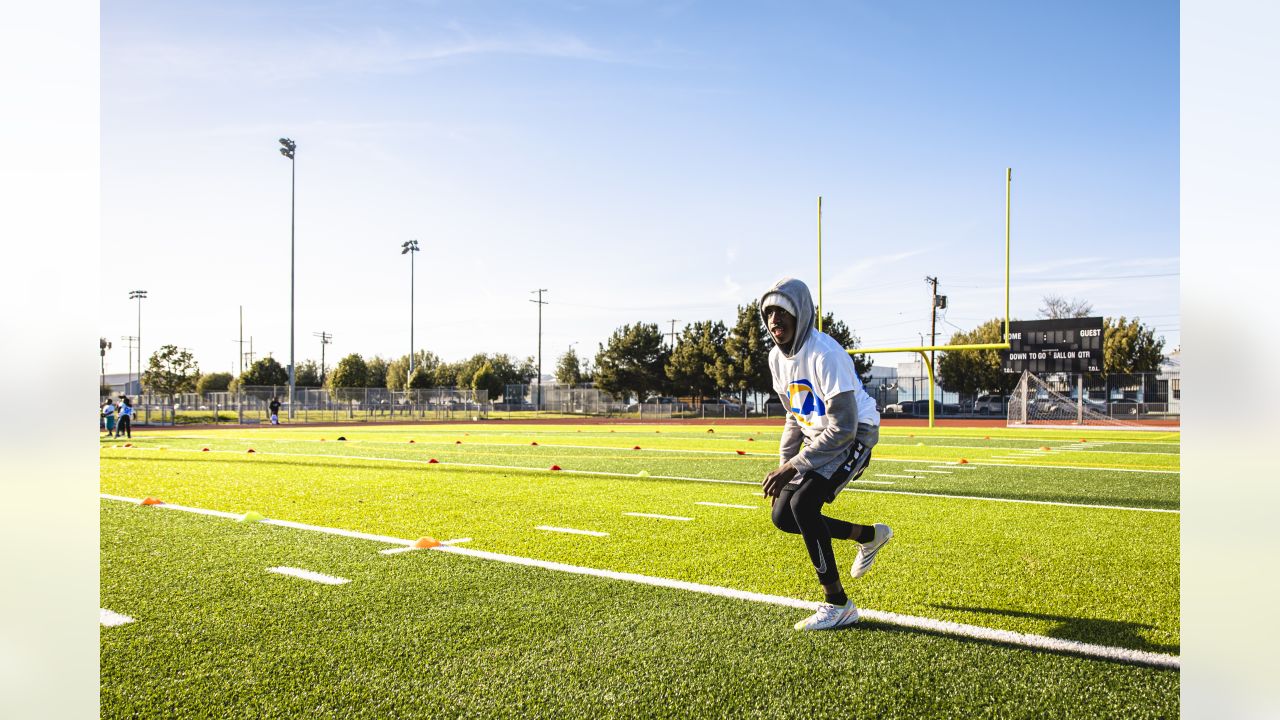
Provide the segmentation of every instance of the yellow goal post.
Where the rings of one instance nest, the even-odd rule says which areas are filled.
[[[884,348],[846,349],[850,355],[889,353],[918,352],[921,356],[928,371],[929,380],[928,419],[928,427],[933,428],[935,424],[935,384],[934,370],[926,353],[932,351],[989,350],[1006,350],[1010,348],[1009,334],[1010,314],[1010,230],[1011,168],[1006,168],[1005,239],[1005,286],[1004,341],[1000,343],[990,343],[896,347]],[[821,264],[821,234],[819,230],[819,265]],[[819,277],[821,277],[821,270],[819,266]],[[821,297],[818,305],[821,307]]]

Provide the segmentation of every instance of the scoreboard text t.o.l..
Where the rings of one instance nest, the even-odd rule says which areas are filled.
[[[1068,372],[1101,372],[1103,361],[1103,317],[1070,318],[1034,321],[1010,322],[1010,350],[1001,352],[1004,373],[1020,373],[1025,369],[1037,374]]]

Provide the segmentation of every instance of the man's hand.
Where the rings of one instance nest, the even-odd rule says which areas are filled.
[[[767,496],[778,498],[782,488],[792,480],[796,474],[796,470],[788,463],[781,466],[768,474],[765,478],[762,484],[763,493]]]

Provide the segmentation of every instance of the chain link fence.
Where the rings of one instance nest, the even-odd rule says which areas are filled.
[[[721,398],[656,398],[657,402],[625,403],[596,388],[544,383],[540,393],[537,385],[507,385],[501,402],[491,402],[486,390],[442,388],[396,391],[378,388],[337,389],[297,388],[291,413],[287,385],[241,387],[237,392],[185,393],[171,397],[145,394],[134,399],[135,426],[218,423],[257,424],[270,422],[269,402],[277,398],[281,404],[279,419],[283,423],[509,419],[564,416],[613,417],[640,420],[677,418],[694,419],[783,418],[787,412],[780,399],[770,393],[748,393],[744,403],[738,394]],[[1054,374],[1041,377],[1048,388],[1067,397],[1075,397],[1082,388],[1087,407],[1107,416],[1132,420],[1177,420],[1180,414],[1180,376],[1179,372],[1116,374]],[[928,377],[921,377],[876,378],[865,386],[883,417],[928,417]],[[935,418],[1006,418],[1009,396],[997,393],[962,394],[935,389]]]

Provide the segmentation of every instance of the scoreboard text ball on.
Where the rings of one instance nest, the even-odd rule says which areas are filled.
[[[1103,361],[1103,317],[1088,317],[1030,321],[1015,321],[1010,323],[1010,350],[1001,351],[1003,372],[1016,374],[1028,369],[1032,374],[1101,372]]]

